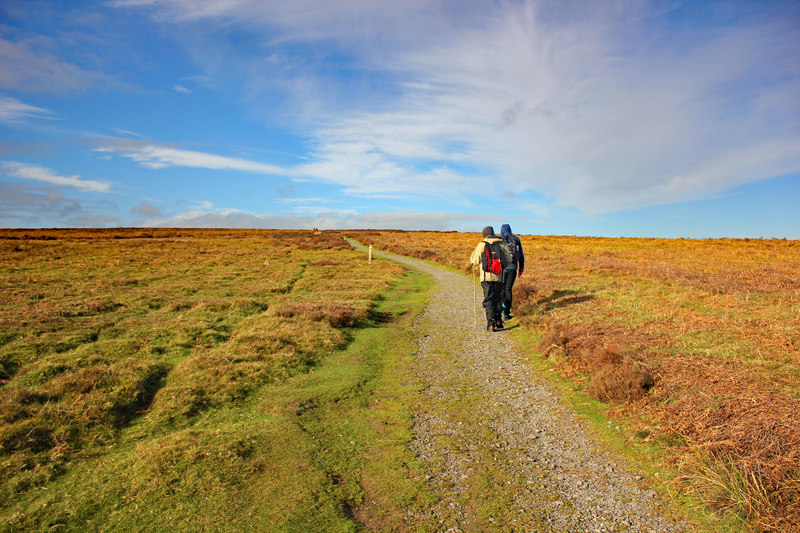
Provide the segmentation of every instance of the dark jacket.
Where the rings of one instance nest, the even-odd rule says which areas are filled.
[[[506,266],[506,270],[517,270],[520,275],[524,272],[524,255],[520,239],[511,232],[510,224],[503,224],[501,227],[501,236],[506,247],[511,252],[512,246],[514,250],[512,254],[517,261],[512,262]]]

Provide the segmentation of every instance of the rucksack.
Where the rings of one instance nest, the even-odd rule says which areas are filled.
[[[485,242],[484,251],[481,257],[481,265],[484,272],[489,272],[495,274],[500,274],[505,266],[503,263],[503,256],[500,248],[501,244],[500,242],[492,242],[494,243]]]
[[[503,236],[503,241],[511,259],[509,265],[517,264],[517,246],[516,237],[510,233]]]

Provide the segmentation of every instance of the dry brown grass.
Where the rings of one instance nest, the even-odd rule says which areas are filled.
[[[626,358],[620,363],[610,363],[593,374],[588,389],[589,395],[601,401],[625,402],[640,399],[654,386],[654,379],[651,371],[646,365]]]
[[[800,288],[800,242],[780,240],[617,239],[521,236],[526,258],[526,274],[515,284],[514,309],[522,324],[542,334],[536,350],[554,363],[564,377],[593,397],[609,402],[609,416],[624,417],[632,428],[630,440],[657,440],[668,447],[668,460],[683,473],[676,484],[710,506],[740,515],[754,529],[781,531],[800,529]],[[480,234],[376,231],[351,234],[363,243],[433,261],[469,273],[468,257]]]

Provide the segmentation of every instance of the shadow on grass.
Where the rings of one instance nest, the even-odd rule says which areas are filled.
[[[361,326],[387,324],[393,321],[394,318],[397,318],[391,313],[387,312],[379,311],[373,308],[368,311],[367,317],[368,323],[366,324],[361,324]]]
[[[539,301],[538,303],[545,312],[548,312],[560,308],[593,300],[595,297],[594,295],[575,290],[555,290],[553,294],[544,299]]]

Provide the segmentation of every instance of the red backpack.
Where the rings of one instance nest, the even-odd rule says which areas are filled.
[[[481,257],[481,265],[484,272],[489,272],[495,274],[500,274],[504,267],[502,252],[500,248],[502,242],[495,242],[493,243],[485,242],[484,252]]]

